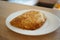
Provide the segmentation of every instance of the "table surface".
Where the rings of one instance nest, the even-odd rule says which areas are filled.
[[[41,35],[37,36],[29,36],[16,33],[8,29],[6,25],[5,24],[6,18],[13,12],[26,9],[38,9],[48,11],[52,13],[56,12],[55,11],[55,10],[47,8],[40,7],[34,6],[29,6],[18,4],[10,3],[2,1],[0,1],[0,40],[60,40],[60,28],[59,30],[60,27],[55,31],[49,34],[43,35],[39,36]]]

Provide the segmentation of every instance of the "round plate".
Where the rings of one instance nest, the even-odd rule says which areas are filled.
[[[32,11],[30,10],[20,10],[22,11],[18,11],[13,13],[9,16],[7,17],[6,22],[7,27],[13,31],[20,34],[29,35],[42,35],[50,33],[56,30],[60,25],[60,20],[57,16],[52,14],[52,13],[46,11],[40,10],[36,10],[34,11],[39,11],[41,13],[45,14],[45,15],[47,18],[46,22],[44,24],[41,28],[34,30],[24,30],[10,25],[10,22],[11,20],[19,15],[20,15],[28,11]]]

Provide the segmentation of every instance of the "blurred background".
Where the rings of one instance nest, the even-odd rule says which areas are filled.
[[[7,1],[11,3],[15,3],[24,5],[35,6],[47,7],[48,8],[60,9],[60,0],[0,0],[1,1]]]

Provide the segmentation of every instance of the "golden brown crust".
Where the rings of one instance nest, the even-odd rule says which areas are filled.
[[[25,13],[21,15],[20,15],[15,18],[11,20],[10,24],[13,26],[23,29],[30,30],[34,30],[42,26],[46,20],[46,19],[45,15],[40,13],[37,11],[30,11]]]

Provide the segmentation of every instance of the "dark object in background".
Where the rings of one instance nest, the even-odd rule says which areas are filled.
[[[39,2],[35,5],[38,6],[40,6],[49,8],[53,8],[54,6],[54,4],[45,3],[41,2]]]

